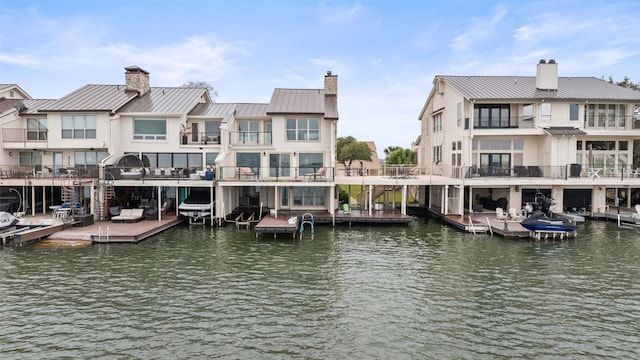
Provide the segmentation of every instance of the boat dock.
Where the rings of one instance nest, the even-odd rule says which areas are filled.
[[[409,224],[414,221],[414,217],[396,212],[375,211],[370,214],[366,211],[356,210],[352,210],[347,215],[340,211],[333,215],[327,212],[300,212],[280,211],[277,215],[271,214],[266,216],[257,223],[254,228],[257,236],[261,234],[273,234],[275,236],[282,233],[291,234],[294,238],[299,229],[300,221],[301,217],[306,214],[310,214],[314,220],[314,224],[346,224],[350,226],[353,224],[367,224],[371,225],[380,224]],[[290,218],[296,218],[297,220],[295,224],[288,223]]]

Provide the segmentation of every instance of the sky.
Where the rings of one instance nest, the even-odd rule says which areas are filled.
[[[172,0],[0,0],[0,84],[17,84],[34,99],[57,99],[87,84],[124,84],[124,67],[136,65],[150,72],[151,86],[180,86],[191,81],[206,81],[218,92],[215,102],[268,103],[274,88],[323,88],[324,75],[329,71],[338,76],[339,136],[352,136],[361,141],[374,141],[379,155],[389,146],[410,147],[420,133],[419,115],[432,87],[435,75],[498,75],[535,76],[535,67],[540,59],[555,59],[559,65],[559,76],[591,76],[619,81],[628,76],[633,82],[640,82],[640,1],[574,1],[570,0],[536,1],[507,0],[503,1],[382,0],[370,1],[284,0]]]

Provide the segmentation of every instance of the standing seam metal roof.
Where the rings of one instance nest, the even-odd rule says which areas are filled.
[[[441,79],[458,90],[468,99],[485,100],[508,100],[519,99],[523,100],[540,99],[575,100],[628,101],[640,101],[640,92],[622,87],[593,77],[558,77],[558,90],[541,90],[536,88],[536,77],[512,76],[445,76],[436,76],[436,79]]]
[[[267,109],[267,114],[281,114],[285,113],[310,114],[325,114],[325,101],[324,90],[320,89],[281,89],[279,88],[274,90],[271,100]]]

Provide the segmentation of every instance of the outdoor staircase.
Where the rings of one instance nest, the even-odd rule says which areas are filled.
[[[114,184],[113,180],[106,180],[108,181],[101,182],[97,192],[95,192],[94,213],[97,218],[101,220],[106,220],[106,210],[110,201],[116,197]],[[100,198],[100,189],[102,189],[102,198]]]

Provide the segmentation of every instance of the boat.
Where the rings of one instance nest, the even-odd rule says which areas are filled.
[[[576,232],[577,227],[575,223],[566,217],[562,216],[556,216],[550,217],[542,212],[535,212],[525,219],[520,223],[523,227],[531,231],[557,232],[572,233]]]
[[[0,231],[3,231],[10,228],[19,222],[19,219],[10,213],[4,211],[0,211]]]
[[[210,195],[208,190],[198,190],[194,189],[184,201],[178,205],[178,210],[179,214],[189,218],[189,224],[198,223],[204,223],[207,217],[211,216],[214,203],[211,200]]]
[[[554,204],[552,199],[545,197],[542,193],[536,194],[534,205],[528,203],[525,207],[525,213],[529,215],[524,220],[520,222],[521,226],[532,232],[560,233],[564,233],[568,235],[575,235],[577,230],[576,223],[570,218],[565,216],[553,214],[553,210]]]
[[[19,211],[21,200],[19,194],[12,192],[0,194],[0,211],[12,213]]]

